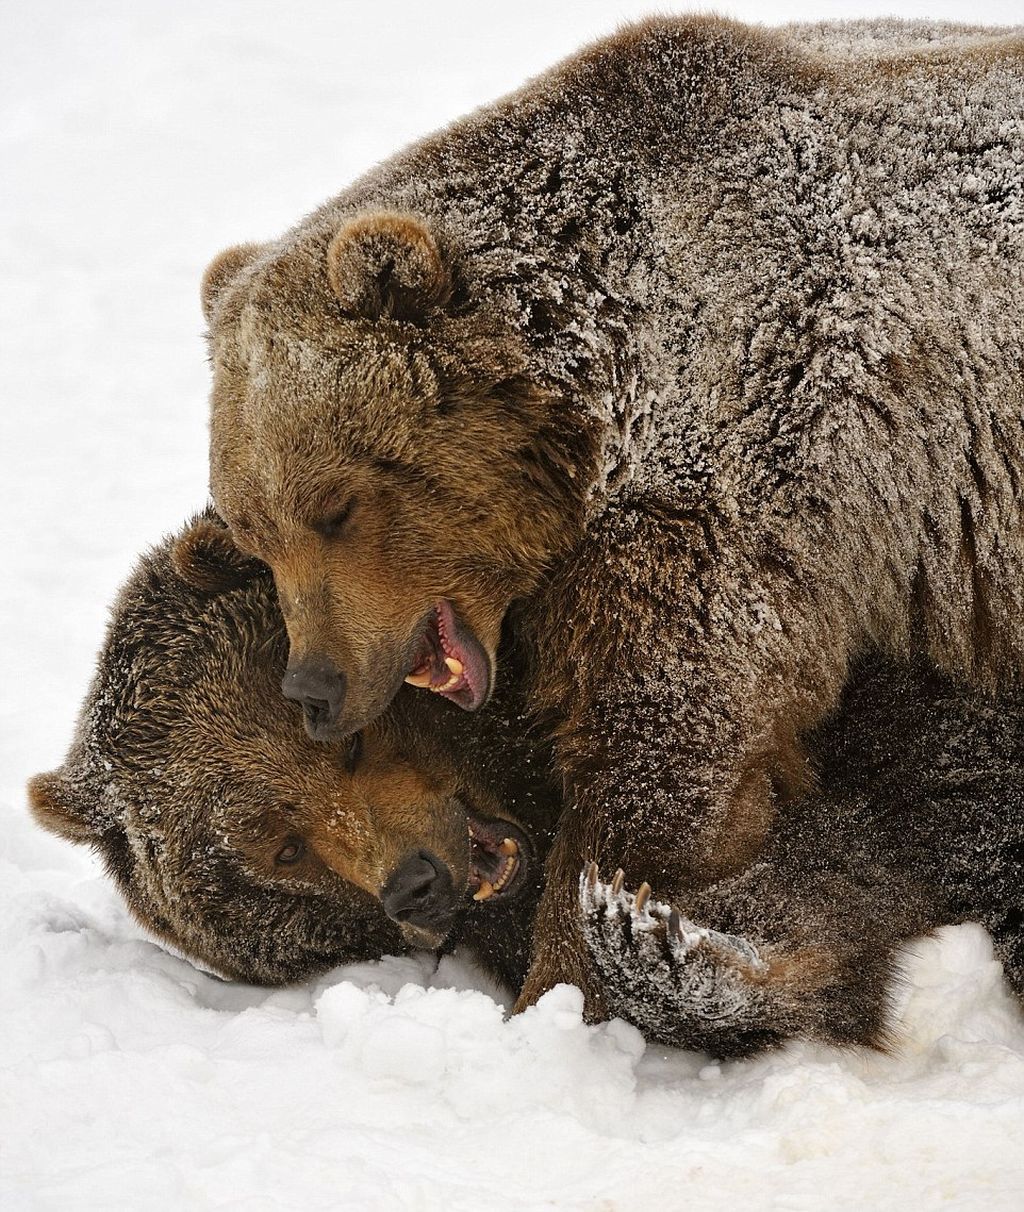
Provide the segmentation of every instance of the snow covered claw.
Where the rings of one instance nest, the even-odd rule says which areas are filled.
[[[617,871],[609,882],[602,881],[597,866],[591,862],[581,874],[579,892],[583,934],[603,987],[609,1011],[633,1023],[650,1039],[676,1046],[705,1049],[720,1055],[746,1054],[776,1041],[765,996],[768,966],[756,946],[747,939],[698,925],[673,906],[655,898],[646,881],[634,893],[626,888],[623,871]]]
[[[759,971],[765,967],[756,947],[743,937],[724,933],[700,926],[681,915],[677,909],[660,901],[651,899],[652,891],[650,884],[643,882],[635,895],[624,888],[624,872],[619,868],[608,885],[601,882],[597,864],[591,862],[584,871],[580,885],[580,897],[585,921],[589,911],[603,910],[606,917],[617,919],[635,933],[661,928],[666,946],[674,950],[691,951],[702,945],[713,947],[725,958]]]

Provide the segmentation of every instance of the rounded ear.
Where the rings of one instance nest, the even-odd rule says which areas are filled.
[[[267,246],[262,244],[248,243],[231,247],[217,255],[204,272],[201,284],[201,300],[204,316],[210,323],[218,300],[224,290],[243,268],[252,263],[261,255]]]
[[[452,293],[451,276],[433,236],[423,222],[409,215],[381,212],[355,217],[344,225],[333,238],[327,250],[327,272],[331,287],[346,313],[371,319],[387,316],[400,320],[420,320],[430,311],[445,307]]]
[[[239,550],[223,522],[207,514],[198,516],[173,542],[170,553],[171,564],[178,575],[193,587],[209,593],[223,592],[246,583],[264,569],[264,565]]]
[[[66,778],[61,770],[37,775],[30,779],[27,786],[30,809],[37,823],[45,829],[75,843],[92,843],[102,834],[90,812],[91,804],[86,790]]]

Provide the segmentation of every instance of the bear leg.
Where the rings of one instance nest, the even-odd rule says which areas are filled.
[[[817,944],[767,944],[699,925],[670,905],[653,898],[646,883],[634,893],[623,887],[621,872],[610,882],[602,882],[593,863],[580,876],[579,897],[582,933],[602,987],[606,1013],[629,1020],[651,1041],[727,1057],[751,1055],[799,1035],[837,1044],[886,1045],[887,977],[895,963],[896,939],[879,938],[877,953],[865,971],[863,939],[856,920],[835,922],[836,931],[850,930],[849,955],[831,939]]]

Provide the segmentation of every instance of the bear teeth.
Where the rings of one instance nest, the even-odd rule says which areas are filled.
[[[507,857],[500,874],[498,878],[493,885],[495,891],[499,891],[508,882],[518,865],[518,860],[513,856]]]
[[[446,628],[443,613],[445,609],[454,609],[444,601],[439,601],[435,608],[433,616],[428,622],[423,640],[431,651],[418,665],[405,676],[404,681],[420,689],[426,689],[436,694],[447,695],[462,691],[469,692],[473,699],[479,697],[475,693],[466,668],[466,663],[460,650]],[[435,679],[446,676],[446,680],[439,684]]]
[[[510,854],[506,859],[499,875],[494,881],[483,880],[471,898],[475,901],[484,901],[503,888],[513,876],[518,868],[519,860],[514,854]]]

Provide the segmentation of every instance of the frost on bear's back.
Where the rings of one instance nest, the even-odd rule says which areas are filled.
[[[1021,31],[1021,27],[991,27],[940,21],[918,20],[906,21],[893,17],[876,19],[809,23],[794,23],[782,26],[779,31],[810,49],[832,58],[862,56],[883,57],[894,54],[915,54],[937,50],[963,51],[968,48],[979,48]]]
[[[956,348],[998,362],[993,343],[1007,315],[1019,314],[1024,102],[1019,36],[969,27],[884,21],[757,30],[710,18],[653,20],[622,32],[371,172],[291,233],[296,248],[327,237],[351,214],[385,207],[422,215],[457,254],[465,292],[481,305],[495,306],[528,348],[532,372],[568,413],[589,418],[603,432],[604,454],[591,470],[594,508],[632,479],[734,515],[760,490],[780,491],[848,421],[870,428],[879,418],[835,410],[838,398],[882,398],[919,355],[916,334],[926,334],[955,378]]]

